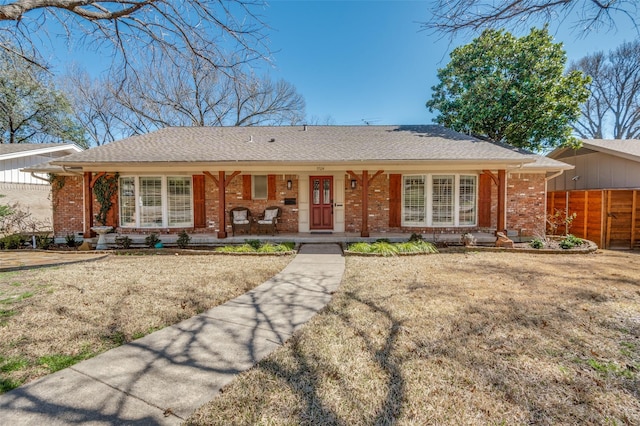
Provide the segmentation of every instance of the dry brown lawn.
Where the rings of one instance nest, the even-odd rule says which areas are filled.
[[[187,424],[326,424],[349,425],[391,424],[640,424],[640,254],[605,251],[589,255],[540,255],[479,252],[393,258],[349,257],[344,281],[330,304],[282,347],[222,390],[222,394],[200,409],[188,420]]]
[[[240,295],[274,275],[284,268],[293,256],[199,256],[112,256],[100,261],[49,268],[0,273],[0,393],[61,368],[195,315]]]

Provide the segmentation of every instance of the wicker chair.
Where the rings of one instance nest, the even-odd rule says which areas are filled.
[[[230,218],[230,222],[232,227],[232,235],[235,236],[236,231],[241,231],[247,234],[251,234],[251,213],[249,209],[245,207],[235,207],[229,211]]]
[[[258,233],[264,232],[273,235],[278,232],[277,228],[277,224],[278,220],[281,216],[282,212],[281,208],[277,206],[271,206],[266,208],[261,216],[256,220],[257,230]]]

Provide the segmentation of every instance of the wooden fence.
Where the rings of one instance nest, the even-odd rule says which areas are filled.
[[[638,194],[640,190],[633,189],[625,190],[613,189],[611,190],[591,190],[551,191],[547,193],[547,213],[552,216],[558,212],[564,217],[568,215],[577,214],[571,224],[568,232],[578,237],[594,241],[600,248],[633,248],[640,249],[640,202]],[[567,232],[566,227],[559,227],[558,234]]]

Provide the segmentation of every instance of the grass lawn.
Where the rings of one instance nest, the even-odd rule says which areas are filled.
[[[537,255],[517,253],[457,253],[394,258],[348,257],[345,277],[332,302],[285,345],[226,387],[219,396],[198,410],[186,423],[195,425],[226,424],[335,424],[339,425],[404,424],[640,424],[640,253],[602,251],[589,255]]]
[[[264,257],[260,256],[112,256],[100,261],[49,268],[0,273],[0,393],[4,392],[30,381],[195,315],[240,295],[281,271],[293,257],[289,256]]]

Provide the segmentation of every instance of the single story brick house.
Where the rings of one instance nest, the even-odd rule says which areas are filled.
[[[354,233],[366,238],[372,233],[461,233],[510,229],[527,236],[544,229],[547,180],[573,166],[508,146],[484,141],[434,125],[413,126],[304,126],[282,127],[195,127],[165,128],[148,134],[132,137],[52,161],[45,168],[56,167],[58,184],[54,185],[54,229],[57,236],[78,232],[91,237],[100,202],[95,190],[100,179],[111,178],[116,186],[105,222],[122,234],[177,233],[185,229],[188,233],[208,234],[217,239],[226,238],[230,231],[229,210],[239,206],[247,207],[256,215],[269,206],[278,205],[283,211],[277,229],[282,233]]]

